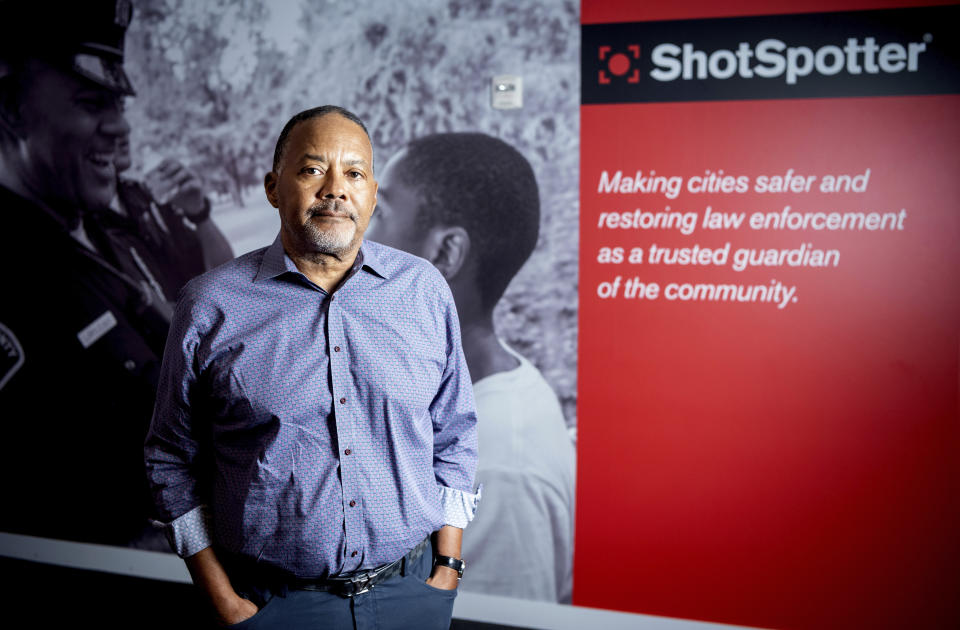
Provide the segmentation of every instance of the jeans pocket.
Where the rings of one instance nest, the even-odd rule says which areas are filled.
[[[261,607],[260,606],[255,614],[248,618],[234,624],[223,626],[224,628],[233,629],[244,629],[255,628],[264,617],[264,612],[275,598],[272,594]]]
[[[453,589],[444,589],[432,586],[423,580],[417,580],[417,583],[427,590],[431,592],[453,598],[458,594],[458,587]]]

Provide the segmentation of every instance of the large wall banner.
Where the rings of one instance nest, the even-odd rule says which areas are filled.
[[[765,627],[959,627],[960,467],[958,412],[960,329],[960,78],[956,30],[960,7],[874,2],[741,2],[728,12],[709,3],[687,5],[583,1],[582,54],[578,480],[574,604]]]
[[[163,530],[150,521],[153,510],[144,473],[144,440],[154,409],[162,356],[176,298],[188,280],[238,255],[271,245],[281,225],[277,213],[262,188],[282,126],[297,112],[328,103],[346,107],[365,120],[374,148],[380,199],[365,237],[427,258],[442,269],[453,290],[478,411],[480,458],[475,484],[484,486],[482,508],[465,533],[463,592],[557,605],[571,599],[575,476],[577,295],[579,3],[550,0],[459,2],[374,0],[348,10],[327,0],[91,0],[69,3],[0,2],[0,404],[5,452],[0,461],[0,558],[21,554],[21,536],[33,537],[45,557],[68,564],[62,541],[126,548],[149,568],[171,558],[149,552],[171,550]],[[292,415],[283,422],[328,434],[336,416]],[[523,86],[522,107],[493,107],[500,85]],[[97,554],[97,569],[136,573],[112,551]],[[330,386],[323,370],[290,386],[301,392]],[[294,484],[296,463],[288,457],[275,482]],[[366,511],[377,529],[404,529],[375,511]],[[304,449],[333,458],[321,441]],[[264,437],[257,449],[276,444]]]

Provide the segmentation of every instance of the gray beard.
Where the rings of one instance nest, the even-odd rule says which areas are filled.
[[[313,251],[318,254],[332,255],[338,257],[346,253],[352,248],[356,234],[356,227],[352,230],[338,230],[322,231],[311,224],[306,227],[305,235]]]
[[[338,229],[322,230],[315,224],[309,221],[303,228],[302,235],[306,243],[310,245],[310,253],[321,255],[331,255],[338,258],[352,249],[357,232],[357,225],[358,217],[354,214],[348,212],[348,216],[353,223],[352,230],[345,224]],[[310,215],[324,211],[342,211],[342,203],[338,200],[323,200],[308,210]]]

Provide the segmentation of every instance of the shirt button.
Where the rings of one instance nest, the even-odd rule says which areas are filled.
[[[341,404],[345,404],[347,398],[343,397],[339,399],[339,401]]]
[[[350,450],[352,449],[347,448],[344,452],[345,455],[350,455],[352,451]]]
[[[351,557],[356,557],[358,553],[355,549],[351,554]]]
[[[335,346],[334,349],[335,352],[340,352],[340,346]]]
[[[349,503],[350,508],[351,507],[355,507],[356,506],[356,502],[355,500],[351,500]]]
[[[124,362],[124,366],[126,370],[131,371],[135,370],[136,366],[136,363],[131,359],[129,359]]]

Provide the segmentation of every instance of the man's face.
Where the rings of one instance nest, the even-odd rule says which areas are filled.
[[[418,255],[423,256],[426,234],[424,230],[418,229],[417,222],[420,200],[415,190],[406,184],[399,174],[400,167],[408,152],[404,150],[392,157],[382,172],[378,197],[378,211],[370,225],[367,235],[371,240]]]
[[[377,184],[372,172],[372,149],[368,139],[361,127],[336,113],[300,122],[290,133],[278,172],[268,173],[265,184],[268,200],[278,209],[281,221],[281,238],[288,253],[303,255],[327,254],[339,257],[349,254],[359,247],[377,202]]]
[[[63,204],[73,209],[105,207],[115,195],[117,142],[129,133],[129,127],[124,117],[122,96],[45,63],[34,61],[29,64],[31,80],[24,90],[19,107],[25,153],[22,176],[25,184],[33,195],[57,208]]]

